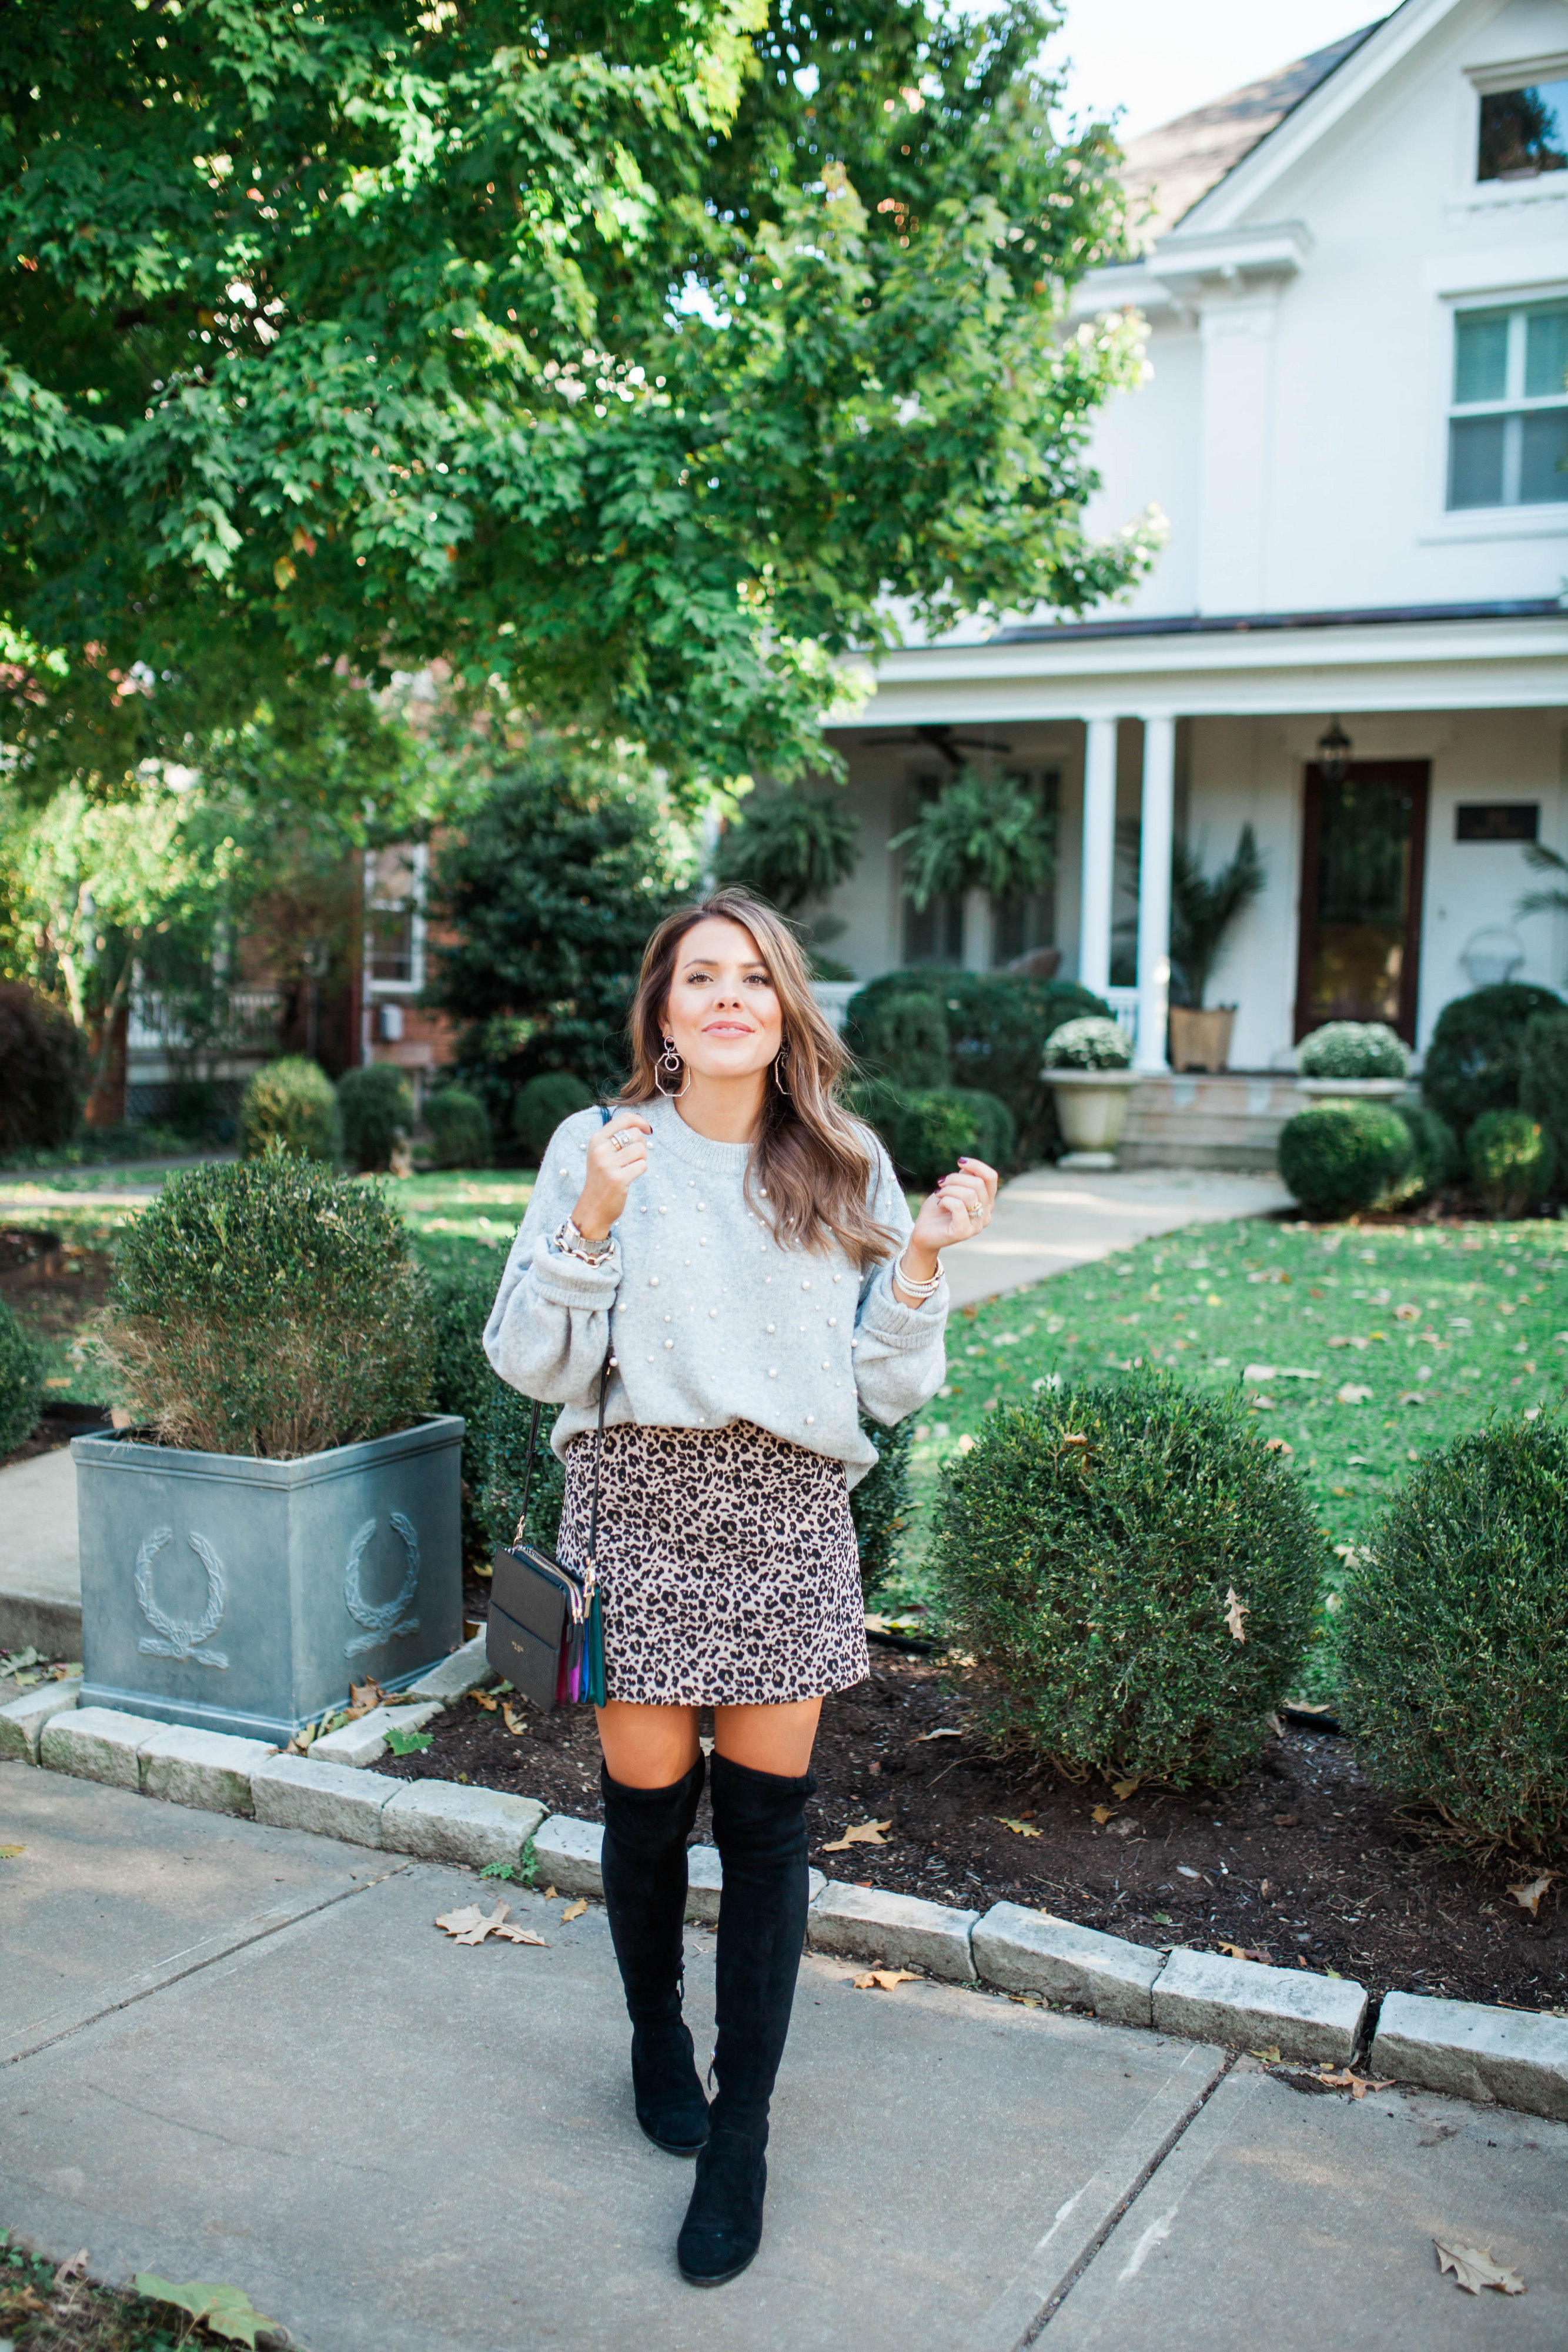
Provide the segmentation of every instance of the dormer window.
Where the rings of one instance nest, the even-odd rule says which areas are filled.
[[[1463,310],[1456,314],[1454,369],[1449,433],[1448,504],[1449,510],[1554,504],[1568,501],[1568,300]]]
[[[1481,94],[1477,174],[1479,181],[1518,181],[1568,169],[1568,77]]]

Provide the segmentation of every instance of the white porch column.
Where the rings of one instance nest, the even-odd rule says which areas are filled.
[[[1100,994],[1109,985],[1113,905],[1117,730],[1116,719],[1101,717],[1086,721],[1081,882],[1079,984]]]
[[[1166,1045],[1169,988],[1169,945],[1175,789],[1175,720],[1166,716],[1145,719],[1137,942],[1138,1034],[1134,1065],[1140,1071],[1163,1074],[1167,1071]]]
[[[963,969],[972,971],[988,971],[991,963],[991,907],[988,892],[975,887],[966,892],[963,898],[961,958]]]

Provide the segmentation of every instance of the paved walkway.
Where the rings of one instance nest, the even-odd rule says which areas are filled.
[[[434,1931],[435,1914],[476,1895],[471,1875],[0,1764],[0,1841],[26,1850],[8,1862],[0,2029],[7,2148],[0,2220],[59,2258],[86,2246],[94,2273],[118,2281],[135,2269],[235,2283],[315,2352],[1015,2352],[1028,2340],[1088,2352],[1436,2352],[1505,2342],[1511,2352],[1558,2352],[1568,2338],[1568,2126],[1421,2095],[1305,2096],[1218,2050],[928,1983],[861,1994],[847,1964],[807,1959],[775,2112],[767,2238],[751,2272],[714,2294],[683,2287],[671,2252],[692,2175],[640,2138],[631,2112],[624,2025],[603,1911],[562,1924],[561,1903],[513,1895],[549,1946],[458,1948]],[[1431,2236],[1486,2246],[1526,2278],[1525,2298],[1471,2300],[1437,2274]],[[689,2003],[700,2049],[711,2036],[712,1937],[689,1936]]]

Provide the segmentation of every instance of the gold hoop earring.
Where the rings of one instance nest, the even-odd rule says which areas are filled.
[[[674,1048],[673,1037],[665,1036],[664,1051],[654,1065],[654,1081],[657,1091],[666,1099],[678,1099],[689,1089],[691,1075]],[[679,1087],[665,1087],[659,1073],[665,1072],[672,1076],[684,1071],[683,1082]]]
[[[789,1091],[784,1081],[784,1072],[789,1054],[789,1045],[787,1037],[782,1043],[774,1062],[773,1069],[776,1086],[780,1093],[788,1096]]]

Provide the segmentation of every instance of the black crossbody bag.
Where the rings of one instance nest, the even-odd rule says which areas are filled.
[[[580,1700],[603,1705],[605,1697],[602,1622],[595,1571],[600,1480],[608,1385],[616,1359],[608,1352],[600,1377],[587,1559],[581,1570],[564,1563],[544,1547],[527,1542],[525,1530],[541,1408],[536,1400],[531,1413],[519,1518],[512,1543],[494,1550],[486,1653],[490,1664],[541,1712]]]

